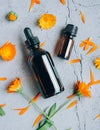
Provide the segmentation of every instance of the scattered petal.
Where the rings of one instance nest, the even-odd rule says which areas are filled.
[[[56,16],[55,16],[52,14],[43,14],[39,20],[39,25],[41,28],[46,30],[51,28],[55,26],[56,22]]]
[[[0,80],[1,81],[7,80],[7,78],[5,77],[1,77]]]
[[[41,96],[40,91],[32,100],[32,102],[36,102]]]
[[[93,83],[94,81],[94,75],[91,69],[90,70],[90,82]]]
[[[99,114],[94,118],[96,119],[100,119],[100,114]]]
[[[60,2],[64,5],[66,5],[66,0],[60,0]]]
[[[83,23],[86,23],[86,19],[83,11],[80,11],[81,19]]]
[[[21,79],[19,78],[17,78],[12,82],[11,83],[8,87],[8,93],[18,92],[22,92],[23,89],[21,85]]]
[[[100,69],[100,57],[97,57],[94,62],[95,65],[97,69]]]
[[[7,105],[5,104],[0,104],[0,107],[5,107]]]
[[[16,49],[15,45],[14,45],[10,42],[6,42],[0,49],[0,56],[1,56],[3,60],[8,61],[13,60],[16,54]]]
[[[42,42],[41,44],[40,42],[40,46],[41,48],[45,46],[46,42]]]
[[[26,113],[30,108],[30,106],[28,106],[24,108],[16,108],[13,110],[18,110],[19,111],[19,115],[22,115]]]
[[[34,4],[41,4],[40,0],[31,0],[31,2],[30,6],[29,11],[32,11],[32,9],[34,6]]]
[[[10,21],[16,21],[18,17],[18,16],[15,12],[11,11],[10,11],[7,16],[7,19]]]
[[[36,126],[41,120],[43,116],[41,113],[36,119],[33,125],[34,126]]]
[[[73,94],[69,96],[66,98],[70,99],[76,96],[76,94]]]
[[[72,102],[67,108],[68,109],[72,108],[73,107],[77,104],[78,100],[76,100]]]
[[[74,59],[72,60],[71,60],[67,63],[72,64],[77,63],[81,61],[81,59]]]
[[[90,49],[87,53],[87,55],[92,54],[97,48],[98,50],[98,46],[94,46],[94,47]]]

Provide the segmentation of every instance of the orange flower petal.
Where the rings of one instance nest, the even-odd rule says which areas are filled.
[[[86,23],[86,19],[83,11],[80,11],[81,19],[83,23]]]
[[[41,48],[45,46],[46,42],[42,42],[41,44],[40,42],[40,46]]]
[[[64,5],[66,5],[66,0],[60,0],[60,2]]]
[[[94,118],[96,119],[100,119],[100,114],[99,114]]]
[[[70,99],[76,96],[76,94],[73,94],[69,96],[66,98]]]
[[[76,100],[72,102],[67,108],[68,109],[72,108],[73,107],[77,104],[78,100]]]
[[[30,106],[28,106],[24,108],[16,108],[13,110],[19,110],[19,112],[20,110],[19,115],[22,115],[26,113],[30,108]]]
[[[87,55],[92,54],[98,47],[96,44],[94,47],[90,49],[87,53]]]
[[[67,63],[72,64],[77,63],[81,61],[81,59],[73,59],[75,60],[71,60]]]
[[[31,2],[30,6],[29,11],[31,11],[35,3],[38,4],[42,3],[39,1],[41,0],[31,0]]]
[[[0,80],[1,81],[7,80],[7,78],[5,77],[1,77]]]
[[[90,45],[88,44],[87,43],[84,47],[85,52],[87,50],[88,50]]]
[[[36,102],[41,96],[40,91],[32,100],[32,102]]]
[[[43,116],[41,113],[36,119],[33,125],[34,126],[36,126],[41,120]]]
[[[90,80],[92,84],[94,81],[94,75],[91,69],[90,70]]]
[[[0,104],[0,107],[5,107],[7,105],[5,104]]]
[[[2,59],[6,61],[10,61],[10,60],[14,59],[14,58],[16,54],[16,49],[15,45],[14,45],[10,42],[6,42],[0,49],[0,55],[2,58]]]

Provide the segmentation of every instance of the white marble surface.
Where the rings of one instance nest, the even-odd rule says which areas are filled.
[[[17,112],[11,109],[17,107],[24,107],[27,105],[27,101],[24,98],[17,94],[8,94],[6,90],[8,85],[16,76],[21,78],[24,89],[29,96],[32,97],[38,92],[38,89],[34,82],[31,71],[28,66],[26,61],[26,57],[24,53],[24,45],[25,38],[22,30],[26,27],[30,27],[34,34],[38,36],[41,42],[46,41],[45,47],[43,48],[47,50],[51,53],[58,71],[58,72],[65,87],[65,91],[59,95],[46,99],[41,98],[38,102],[42,109],[46,108],[46,107],[51,105],[56,102],[58,106],[63,103],[68,95],[72,94],[74,84],[77,80],[77,76],[80,81],[81,79],[81,66],[82,68],[82,77],[84,81],[89,82],[89,71],[91,67],[94,72],[96,79],[100,79],[100,71],[95,68],[93,64],[93,60],[100,55],[100,0],[85,0],[87,1],[79,0],[68,0],[66,6],[64,6],[57,0],[41,0],[42,5],[35,5],[32,11],[29,14],[28,8],[29,10],[30,0],[1,0],[0,3],[0,46],[2,46],[5,42],[9,40],[16,44],[17,50],[17,54],[16,58],[12,61],[6,63],[0,59],[0,77],[4,76],[8,77],[8,80],[4,82],[0,82],[0,103],[7,103],[8,105],[4,109],[6,112],[6,116],[0,118],[0,130],[34,130],[37,128],[32,128],[33,123],[38,114],[38,112],[34,107],[29,110],[25,115],[19,116]],[[92,98],[83,98],[78,102],[77,106],[69,110],[64,109],[63,111],[56,115],[53,119],[55,123],[59,130],[65,130],[72,127],[72,130],[100,130],[100,120],[94,121],[95,116],[100,112],[100,85],[99,85],[92,88]],[[62,60],[54,56],[54,50],[57,40],[59,37],[60,31],[67,23],[71,23],[77,25],[79,29],[74,48],[71,55],[71,59],[78,57],[82,57],[82,64],[68,65],[66,60]],[[55,27],[47,31],[41,30],[37,25],[37,21],[43,13],[53,13],[57,18],[57,23]],[[99,49],[90,56],[85,56],[86,52],[79,48],[80,42],[90,36],[92,37],[94,42],[98,44]],[[20,18],[15,22],[8,22],[5,18],[6,14],[11,10],[16,12]],[[83,24],[80,18],[80,10],[84,11],[86,18],[86,24]]]

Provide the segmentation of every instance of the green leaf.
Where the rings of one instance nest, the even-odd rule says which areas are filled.
[[[0,107],[0,116],[4,116],[5,114],[4,110]]]
[[[56,103],[52,105],[49,111],[48,116],[51,117],[56,111]]]
[[[48,130],[52,125],[50,122],[46,121],[43,126],[38,128],[37,130]]]
[[[45,121],[45,119],[43,120],[39,123],[39,127],[42,127],[44,125]]]

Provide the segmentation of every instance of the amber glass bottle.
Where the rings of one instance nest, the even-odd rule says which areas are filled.
[[[60,39],[59,39],[57,44],[59,44],[58,53],[57,55],[59,55],[57,56],[68,60],[70,56],[74,43],[74,39],[72,38],[76,37],[76,35],[78,30],[77,26],[71,25],[73,24],[69,24],[62,30]]]
[[[26,43],[26,46],[29,51],[28,60],[29,65],[31,69],[34,73],[35,75],[35,79],[39,87],[39,89],[42,95],[46,98],[50,97],[59,93],[65,90],[64,89],[64,88],[62,84],[56,69],[52,59],[49,53],[49,52],[46,51],[40,48],[39,44],[40,42],[38,38],[38,37],[33,36],[32,32],[31,32],[30,28],[25,28],[24,31],[25,35],[27,39],[25,43]]]

